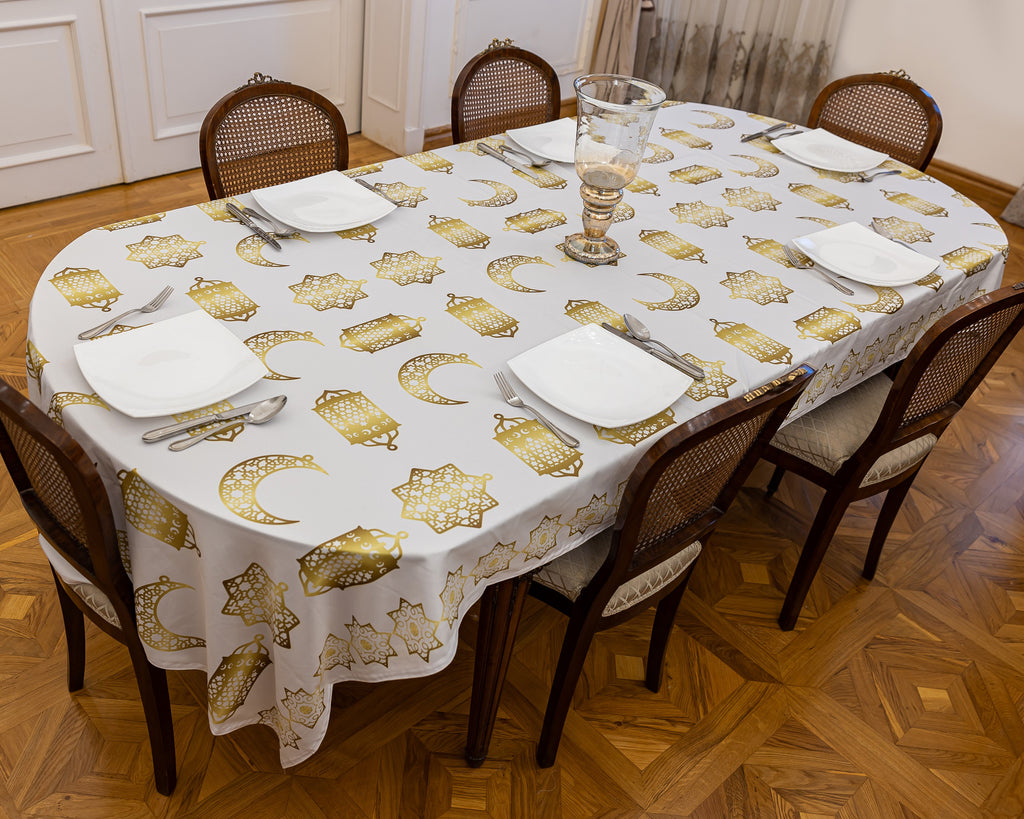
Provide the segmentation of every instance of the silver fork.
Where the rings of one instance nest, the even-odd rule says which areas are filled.
[[[511,406],[531,412],[541,424],[546,427],[567,446],[578,449],[580,443],[578,439],[563,431],[534,408],[526,404],[517,394],[505,376],[501,371],[496,371],[493,375],[504,400]]]
[[[143,313],[150,313],[160,308],[173,291],[173,287],[167,286],[148,303],[140,307],[132,309],[110,319],[104,323],[95,327],[81,332],[77,335],[80,340],[88,340],[105,332],[121,320],[128,316],[138,312]]]
[[[789,246],[784,244],[783,248],[786,255],[791,264],[798,269],[809,270],[814,270],[825,280],[838,290],[843,293],[851,296],[855,295],[853,290],[845,286],[828,274],[812,261],[808,264],[801,263],[793,251]]]

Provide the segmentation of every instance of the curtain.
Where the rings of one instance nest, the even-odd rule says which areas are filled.
[[[670,99],[722,105],[804,124],[814,99],[827,82],[837,36],[846,0],[656,0],[654,31],[649,41],[639,45],[634,73],[663,87]]]
[[[592,61],[591,72],[596,73],[632,74],[637,50],[637,39],[642,0],[604,0],[599,31]]]

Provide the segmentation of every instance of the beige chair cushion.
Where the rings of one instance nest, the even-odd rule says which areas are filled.
[[[105,620],[117,628],[121,628],[117,615],[108,597],[85,577],[59,553],[59,551],[40,534],[39,539],[40,547],[58,575],[74,593],[78,595],[91,609],[95,611]]]
[[[772,445],[823,469],[834,475],[864,442],[877,421],[892,384],[887,376],[879,374],[836,397],[781,428],[772,439]],[[860,485],[867,486],[900,474],[922,460],[938,442],[936,436],[927,434],[881,456],[870,468]]]
[[[535,574],[533,580],[556,591],[574,602],[595,575],[607,557],[611,546],[611,529],[609,528],[575,549],[545,565]],[[603,611],[603,616],[611,616],[632,606],[654,594],[682,573],[698,556],[702,548],[700,543],[695,541],[677,553],[618,588],[609,600]]]

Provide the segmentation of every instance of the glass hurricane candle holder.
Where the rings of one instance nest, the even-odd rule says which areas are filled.
[[[637,174],[657,111],[667,96],[662,89],[644,80],[620,75],[595,74],[578,77],[574,83],[577,99],[577,132],[575,150],[575,169],[582,181],[580,192],[583,203],[583,231],[566,237],[565,253],[573,259],[592,264],[608,264],[621,256],[617,243],[606,235],[611,222],[614,208],[622,199],[622,189],[629,185]]]

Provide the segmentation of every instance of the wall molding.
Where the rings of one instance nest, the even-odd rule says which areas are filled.
[[[932,160],[926,172],[996,215],[1002,212],[1016,193],[1018,189],[1009,184],[975,172],[957,165],[939,160]]]

